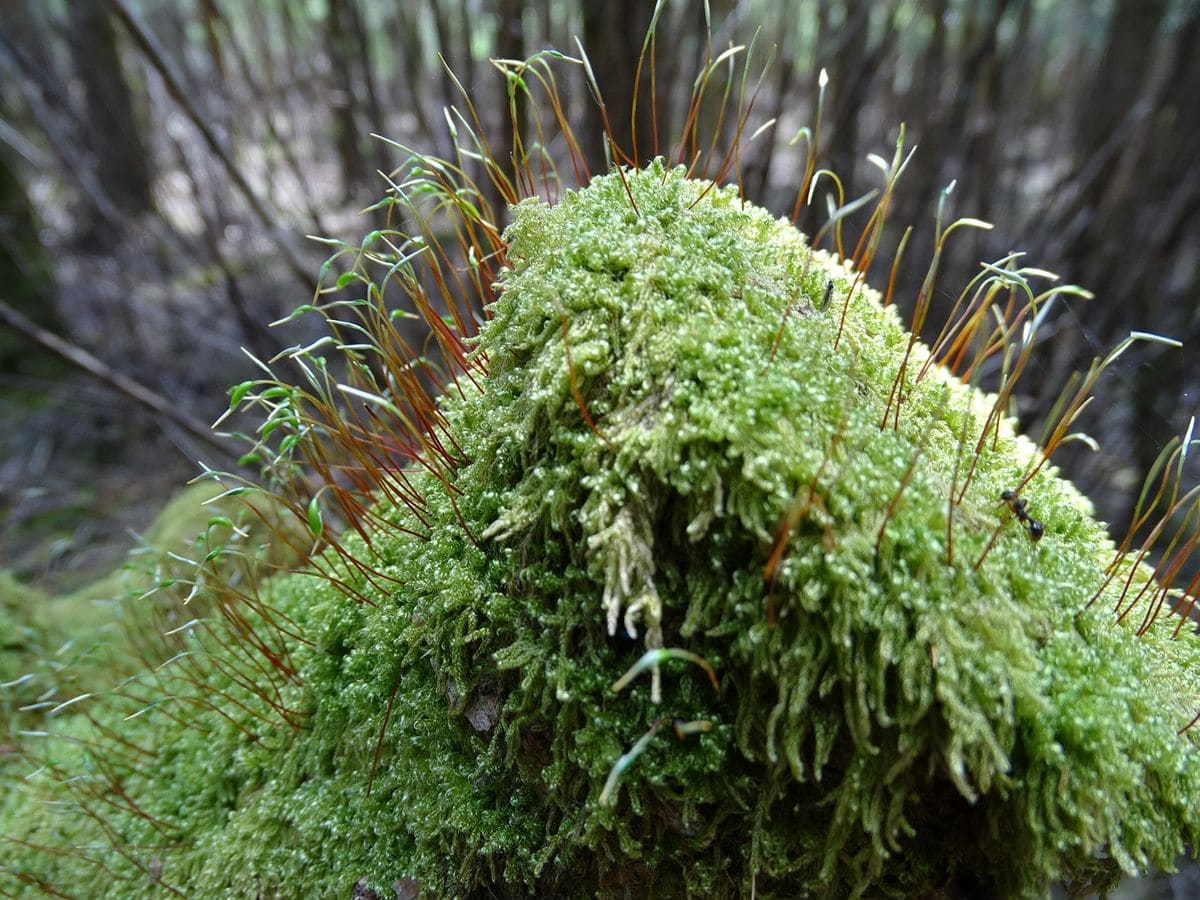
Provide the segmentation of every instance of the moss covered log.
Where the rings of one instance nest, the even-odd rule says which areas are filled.
[[[41,752],[46,765],[2,801],[0,830],[21,838],[6,849],[5,890],[50,885],[81,895],[349,896],[356,885],[403,896],[1042,896],[1056,877],[1080,887],[1172,861],[1198,838],[1200,746],[1186,725],[1200,708],[1200,644],[1164,616],[1142,630],[1142,610],[1117,620],[1113,610],[1153,585],[1150,570],[1115,549],[1084,498],[994,411],[998,402],[936,364],[856,272],[738,194],[660,164],[599,177],[553,204],[527,199],[513,208],[498,295],[426,434],[447,464],[388,469],[367,525],[348,530],[308,573],[267,580],[241,640],[222,644],[184,627],[179,654],[135,689],[82,701]]]

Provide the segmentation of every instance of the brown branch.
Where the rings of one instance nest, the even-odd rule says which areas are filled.
[[[204,423],[183,412],[166,398],[110,366],[84,349],[39,326],[27,318],[0,298],[0,320],[43,347],[96,378],[153,413],[169,420],[199,440],[230,454],[234,452],[227,442]]]

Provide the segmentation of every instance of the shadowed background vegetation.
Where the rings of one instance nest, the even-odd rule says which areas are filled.
[[[636,61],[653,0],[605,2],[474,0],[377,3],[360,0],[193,0],[7,0],[0,12],[0,545],[15,574],[51,585],[74,584],[114,557],[173,488],[196,472],[196,459],[227,467],[236,451],[204,431],[225,405],[225,389],[255,371],[243,348],[264,360],[304,334],[263,327],[311,294],[324,249],[304,235],[356,236],[371,228],[369,206],[404,155],[369,134],[445,155],[453,152],[444,107],[462,104],[445,66],[462,82],[491,136],[511,133],[502,79],[490,77],[489,57],[523,58],[545,47],[586,45],[618,135],[625,134]],[[756,101],[755,115],[776,121],[741,158],[746,194],[779,214],[791,213],[800,176],[796,130],[813,122],[818,70],[830,73],[818,160],[843,176],[849,199],[879,185],[867,153],[889,156],[901,122],[918,155],[897,190],[891,222],[916,226],[900,268],[896,300],[907,313],[926,270],[937,195],[954,178],[951,214],[978,216],[998,225],[951,241],[939,283],[947,306],[982,260],[1028,249],[1024,263],[1048,268],[1096,292],[1093,301],[1072,301],[1019,402],[1022,425],[1034,434],[1067,377],[1138,327],[1183,340],[1185,350],[1141,344],[1108,376],[1105,408],[1088,410],[1082,428],[1101,440],[1100,452],[1066,449],[1058,460],[1121,529],[1142,476],[1169,436],[1183,429],[1200,385],[1190,346],[1200,328],[1200,106],[1194,95],[1200,80],[1200,5],[1192,0],[995,0],[712,2],[711,7],[713,48],[756,40],[754,58],[770,64]],[[671,4],[660,27],[654,113],[645,92],[636,125],[644,157],[657,130],[665,147],[679,131],[692,76],[707,42],[703,3]],[[600,135],[598,116],[582,79],[562,85],[579,136]],[[603,169],[605,148],[599,138],[584,149],[594,170]],[[846,221],[847,244],[865,224],[869,205]],[[883,240],[881,258],[898,246],[900,225]],[[816,202],[801,226],[819,228]]]

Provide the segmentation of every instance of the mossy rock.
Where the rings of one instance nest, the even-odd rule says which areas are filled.
[[[194,716],[142,715],[121,724],[121,738],[154,753],[154,764],[129,766],[121,781],[141,813],[104,809],[108,838],[132,849],[83,852],[98,864],[25,852],[14,869],[50,882],[102,889],[117,871],[123,896],[155,895],[163,882],[191,896],[342,896],[360,883],[447,896],[1042,896],[1056,877],[1081,885],[1152,865],[1168,868],[1198,833],[1200,757],[1194,732],[1180,732],[1200,707],[1200,645],[1162,621],[1141,637],[1111,614],[1120,587],[1103,582],[1114,549],[1083,496],[1046,468],[1021,489],[1046,534],[1036,542],[1000,495],[1020,484],[1040,451],[1005,422],[975,450],[993,401],[934,364],[916,344],[896,423],[884,415],[910,337],[895,314],[844,265],[738,195],[657,165],[601,177],[552,206],[532,199],[514,207],[501,292],[472,352],[487,380],[449,392],[440,405],[457,462],[446,473],[406,472],[422,499],[421,515],[382,504],[369,545],[353,534],[320,564],[325,574],[277,578],[260,588],[286,630],[295,677],[244,682],[253,665],[209,665],[205,682],[179,679],[162,689]],[[30,842],[83,844],[95,826],[22,807],[36,822]],[[88,767],[93,752],[71,744],[59,767]],[[295,730],[277,725],[277,705],[294,714]],[[194,651],[220,655],[197,635]],[[1149,574],[1122,563],[1136,584]]]

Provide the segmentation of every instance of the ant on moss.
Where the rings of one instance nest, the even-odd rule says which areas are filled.
[[[1042,522],[1032,517],[1028,512],[1028,503],[1024,498],[1018,497],[1015,491],[1005,489],[1000,496],[1001,501],[1007,504],[1017,519],[1027,527],[1031,538],[1035,543],[1041,539],[1045,532],[1045,527]]]

